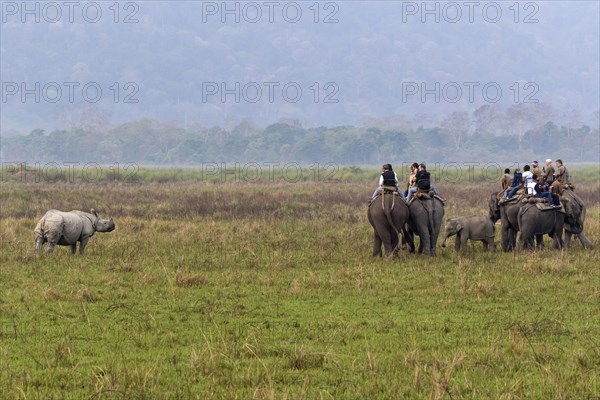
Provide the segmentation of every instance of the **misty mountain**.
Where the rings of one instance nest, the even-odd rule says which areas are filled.
[[[108,127],[148,117],[187,128],[195,124],[207,127],[218,125],[230,130],[248,117],[263,127],[285,118],[298,119],[308,127],[356,124],[365,119],[392,116],[421,117],[423,123],[439,124],[445,116],[458,111],[471,112],[484,105],[498,105],[508,108],[516,104],[543,102],[558,110],[557,123],[565,120],[564,110],[575,110],[582,122],[597,127],[600,65],[599,2],[481,2],[471,9],[462,3],[358,1],[346,2],[155,2],[96,3],[96,9],[83,3],[71,12],[60,2],[57,10],[33,5],[27,14],[22,2],[3,2],[0,42],[2,93],[2,132],[28,133],[33,129],[72,129],[91,106],[104,116],[103,121]]]

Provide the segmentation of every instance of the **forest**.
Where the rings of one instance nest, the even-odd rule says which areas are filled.
[[[597,162],[600,152],[600,135],[597,127],[591,127],[581,122],[575,115],[560,122],[553,122],[555,113],[545,104],[521,104],[506,109],[485,105],[471,113],[456,111],[429,127],[401,116],[396,117],[363,119],[359,125],[304,127],[300,121],[292,119],[282,119],[265,127],[259,127],[251,118],[231,127],[191,125],[185,127],[172,123],[146,118],[105,128],[102,112],[90,110],[70,129],[46,131],[42,128],[32,130],[29,134],[3,136],[0,141],[2,160],[6,162],[57,162],[136,163],[144,165],[196,165],[209,162],[261,162],[336,163],[342,165],[373,165],[389,162],[423,161],[429,162],[476,161],[514,162],[562,158],[566,163]]]

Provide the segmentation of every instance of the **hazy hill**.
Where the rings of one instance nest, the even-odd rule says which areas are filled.
[[[457,16],[444,2],[429,3],[440,8],[440,23],[435,22],[435,15],[412,14],[404,7],[422,2],[320,2],[277,3],[269,23],[269,8],[259,2],[261,17],[255,24],[256,10],[244,8],[246,3],[226,3],[231,10],[238,4],[240,21],[232,14],[222,15],[222,2],[121,2],[116,24],[113,3],[102,3],[102,18],[96,23],[85,22],[79,8],[70,24],[64,7],[60,23],[34,22],[30,15],[23,24],[20,13],[13,15],[3,11],[0,35],[1,75],[3,84],[2,131],[27,133],[34,128],[52,129],[74,127],[91,104],[83,98],[80,88],[91,81],[102,87],[102,98],[92,106],[102,114],[105,125],[151,118],[188,127],[197,124],[207,127],[218,125],[231,129],[247,117],[264,127],[282,118],[296,118],[306,126],[356,124],[367,118],[403,115],[427,126],[427,120],[438,123],[453,111],[472,111],[488,103],[480,90],[486,83],[496,83],[503,93],[497,104],[508,107],[528,99],[551,104],[559,115],[575,108],[581,121],[595,126],[599,92],[599,2],[520,2],[518,17],[513,2],[500,2],[502,15],[497,22],[488,22],[495,12],[483,2],[473,10],[473,23],[469,22],[469,10],[462,5],[457,23],[448,22]],[[24,103],[18,94],[6,97],[5,82],[23,84],[29,89],[52,82],[74,82],[80,84],[71,103],[64,86],[61,100],[51,104],[43,98],[38,104],[29,95]],[[457,97],[451,85],[438,103],[432,94],[422,100],[420,94],[406,97],[406,85],[413,82],[431,89],[439,81],[441,93],[445,84],[456,82],[463,92],[456,102],[448,101]],[[255,83],[264,91],[257,102],[252,84],[236,103],[235,94],[206,96],[206,83],[224,83],[228,89]],[[292,82],[303,90],[297,102],[285,98],[281,89]],[[298,4],[302,13],[298,23],[287,22],[296,16],[289,4]],[[471,103],[464,82],[478,83]],[[275,89],[272,103],[269,98],[269,81]],[[127,17],[135,23],[122,23]]]

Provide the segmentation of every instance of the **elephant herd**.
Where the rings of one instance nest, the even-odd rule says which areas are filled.
[[[415,247],[413,238],[415,234],[420,237],[418,253],[435,256],[436,252],[436,245],[444,215],[444,203],[439,197],[431,195],[415,196],[408,204],[393,192],[384,190],[381,195],[370,203],[368,211],[368,219],[374,230],[374,247],[373,256],[382,256],[382,244],[386,257],[395,253],[400,249],[400,233],[408,246],[410,252],[414,252]]]
[[[510,201],[499,201],[496,193],[491,194],[488,205],[489,216],[473,216],[450,219],[446,221],[444,238],[441,246],[445,247],[446,240],[456,234],[455,251],[466,251],[468,240],[482,241],[484,250],[495,250],[495,223],[500,219],[501,227],[500,243],[503,251],[521,250],[532,246],[535,238],[538,247],[543,246],[543,235],[548,234],[552,239],[554,248],[559,249],[569,246],[573,235],[577,236],[584,248],[591,249],[593,245],[583,232],[586,208],[582,200],[573,190],[564,190],[561,199],[562,207],[551,207],[538,203],[530,203],[527,195],[514,196]],[[382,256],[382,245],[385,256],[397,255],[405,242],[410,253],[415,251],[414,234],[420,237],[418,253],[435,257],[437,240],[439,236],[444,215],[444,202],[436,196],[429,194],[418,196],[407,203],[389,190],[384,192],[371,202],[368,209],[368,219],[373,229],[373,256]],[[520,236],[517,242],[517,234],[520,230]],[[566,237],[563,242],[563,230]]]
[[[571,189],[563,190],[560,200],[562,208],[540,208],[536,204],[522,201],[528,197],[522,195],[516,196],[508,201],[499,201],[496,192],[492,194],[489,200],[489,218],[495,222],[501,220],[501,246],[504,251],[518,250],[532,246],[534,238],[538,247],[543,247],[543,235],[548,234],[553,240],[553,248],[560,249],[570,246],[572,236],[576,235],[584,248],[589,249],[593,248],[592,242],[583,233],[586,210],[583,200]],[[519,231],[521,232],[518,243],[516,239]],[[566,237],[563,242],[563,230]]]

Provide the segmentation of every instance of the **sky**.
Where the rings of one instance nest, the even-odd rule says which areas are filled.
[[[0,37],[0,134],[26,133],[35,128],[49,130],[73,127],[84,118],[96,117],[108,126],[144,118],[157,119],[185,127],[191,125],[232,127],[246,118],[264,126],[282,119],[296,119],[306,126],[354,125],[371,118],[401,116],[425,125],[439,122],[443,116],[456,111],[473,111],[483,105],[509,106],[526,103],[550,103],[559,119],[576,112],[583,123],[597,126],[600,90],[600,10],[598,1],[555,1],[437,2],[384,1],[210,2],[193,1],[71,2],[2,1]]]

